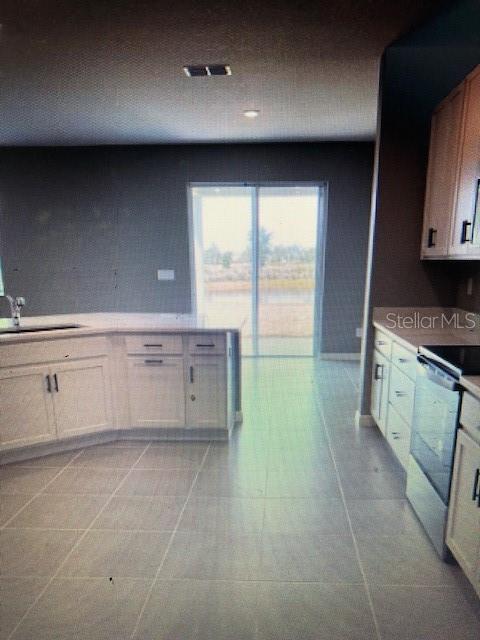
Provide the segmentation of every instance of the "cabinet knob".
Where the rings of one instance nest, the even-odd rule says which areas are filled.
[[[195,401],[196,397],[193,393],[190,397],[192,401]]]

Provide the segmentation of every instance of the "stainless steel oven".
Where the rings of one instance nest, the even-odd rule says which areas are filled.
[[[445,545],[445,530],[448,511],[449,496],[455,446],[461,400],[461,388],[458,382],[457,373],[425,355],[419,353],[418,361],[407,485],[407,496],[439,554],[445,559],[449,559],[449,552]]]

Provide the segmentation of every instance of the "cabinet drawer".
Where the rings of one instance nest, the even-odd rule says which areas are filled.
[[[67,339],[54,339],[21,343],[0,345],[0,366],[4,367],[42,363],[55,362],[108,355],[109,351],[109,340],[104,336],[89,336]]]
[[[193,334],[188,337],[188,348],[189,354],[200,355],[217,354],[221,354],[225,353],[226,347],[226,336],[223,334]]]
[[[415,385],[413,381],[394,365],[391,368],[389,395],[389,404],[393,406],[404,420],[410,425],[412,421]]]
[[[470,434],[475,441],[480,442],[480,400],[474,396],[467,392],[466,391],[463,395],[462,407],[460,421],[465,431]]]
[[[377,329],[375,332],[375,348],[387,358],[390,359],[391,355],[392,339],[388,337],[388,336]]]
[[[183,344],[181,335],[151,333],[153,334],[145,334],[127,335],[125,339],[126,343],[127,353],[132,354],[157,354],[161,353],[177,355],[183,353]]]
[[[416,368],[417,364],[416,353],[411,351],[400,345],[394,342],[392,343],[392,361],[399,369],[413,380],[416,378]]]
[[[395,454],[404,468],[407,468],[410,448],[410,442],[411,432],[409,427],[403,419],[397,412],[394,407],[390,405],[388,413],[387,436],[387,440]]]

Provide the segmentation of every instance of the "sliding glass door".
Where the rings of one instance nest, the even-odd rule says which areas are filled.
[[[323,228],[324,188],[320,185],[300,185],[261,186],[201,185],[191,187],[192,230],[197,312],[208,317],[209,323],[221,326],[240,326],[242,333],[242,350],[244,355],[265,355],[312,356],[318,349],[318,325],[317,310],[320,304],[321,258],[323,239],[319,233]]]

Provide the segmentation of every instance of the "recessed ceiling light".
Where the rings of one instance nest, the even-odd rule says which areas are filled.
[[[260,110],[250,109],[249,110],[245,110],[243,111],[243,115],[248,118],[253,119],[259,116]]]

